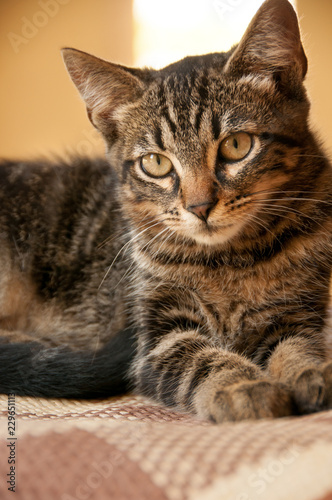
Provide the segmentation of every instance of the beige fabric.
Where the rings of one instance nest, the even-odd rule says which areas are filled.
[[[7,490],[6,477],[9,467],[8,463],[7,396],[0,396],[0,498],[21,500],[84,500],[88,499],[109,500],[258,500],[332,500],[332,411],[306,416],[267,421],[234,423],[216,426],[167,409],[141,397],[127,396],[99,401],[50,400],[16,397],[16,459],[17,469],[15,494]]]

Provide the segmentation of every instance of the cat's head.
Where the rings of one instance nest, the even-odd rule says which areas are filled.
[[[261,209],[272,199],[277,198],[279,193],[304,187],[310,178],[310,168],[301,169],[299,157],[303,147],[313,141],[306,125],[309,107],[303,83],[307,68],[306,57],[302,48],[296,14],[287,0],[267,0],[258,11],[239,44],[229,52],[187,58],[158,71],[146,69],[132,69],[106,62],[74,49],[64,49],[63,54],[68,71],[85,102],[90,120],[104,136],[110,161],[117,171],[121,181],[124,206],[139,228],[147,227],[149,220],[156,231],[170,232],[206,245],[219,245],[238,237],[251,237],[268,228],[269,222]]]

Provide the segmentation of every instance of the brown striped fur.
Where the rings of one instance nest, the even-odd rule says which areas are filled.
[[[163,403],[217,422],[253,418],[277,417],[332,408],[332,365],[326,361],[326,331],[332,258],[332,180],[330,164],[308,126],[309,103],[303,83],[307,67],[294,10],[287,0],[267,0],[254,18],[239,45],[226,53],[186,58],[159,71],[127,68],[106,62],[74,49],[63,50],[67,70],[86,103],[89,118],[106,139],[108,164],[102,161],[75,160],[71,166],[4,164],[1,168],[1,196],[7,199],[0,214],[4,252],[2,256],[0,318],[1,333],[6,342],[34,340],[46,345],[101,352],[104,345],[129,325],[136,330],[137,348],[127,376],[137,391]],[[251,150],[239,161],[230,161],[220,154],[222,141],[240,131],[251,135]],[[152,154],[164,155],[174,165],[167,176],[150,176],[142,166],[141,157]],[[13,208],[16,199],[20,202],[21,212]],[[23,312],[30,321],[19,322]],[[20,292],[13,297],[13,286]],[[9,191],[16,194],[8,201]]]

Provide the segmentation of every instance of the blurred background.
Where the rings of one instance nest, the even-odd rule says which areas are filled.
[[[36,157],[40,155],[75,153],[92,155],[96,152],[103,152],[102,141],[86,117],[85,108],[67,74],[60,55],[60,48],[67,46],[81,49],[105,59],[131,66],[145,65],[159,67],[185,56],[226,50],[239,40],[251,18],[263,1],[258,0],[8,0],[0,0],[0,56],[1,68],[0,91],[0,157]],[[332,154],[332,101],[331,97],[332,75],[331,51],[332,45],[332,0],[293,0],[299,16],[305,49],[309,59],[309,70],[307,85],[312,101],[312,125],[324,142],[328,152]]]

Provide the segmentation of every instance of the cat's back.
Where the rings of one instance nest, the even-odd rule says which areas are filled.
[[[68,232],[69,228],[75,229],[75,223],[82,222],[82,215],[86,217],[97,215],[98,209],[103,211],[103,204],[110,211],[116,203],[116,179],[113,171],[106,161],[101,159],[73,158],[71,162],[31,161],[0,161],[0,219],[2,236],[9,232],[19,247],[23,242],[32,244],[35,237],[48,237],[56,230],[59,244],[59,238],[64,231]]]
[[[42,208],[46,211],[51,209],[56,213],[61,206],[61,202],[67,198],[71,198],[74,207],[83,195],[92,195],[99,186],[102,190],[103,186],[114,185],[115,180],[113,171],[105,160],[74,157],[71,161],[51,161],[47,160],[29,161],[22,161],[0,160],[0,193],[1,201],[0,212],[2,216],[8,212],[12,212],[14,203],[19,203],[19,210],[27,213],[35,207]]]
[[[105,310],[114,289],[113,281],[117,283],[125,272],[121,259],[117,259],[113,272],[108,274],[107,270],[123,245],[126,233],[117,196],[117,182],[114,172],[105,160],[76,158],[71,162],[0,162],[0,330],[4,327],[12,331],[29,332],[33,330],[36,337],[50,336],[50,327],[62,342],[86,346],[97,334],[98,318],[103,317],[114,331],[122,327],[124,319],[121,307],[122,290],[117,289],[117,297],[113,297],[114,309]],[[75,333],[78,327],[82,331],[79,339]],[[118,317],[113,320],[113,311]],[[105,340],[108,334],[105,327]]]
[[[116,180],[112,170],[105,160],[82,158],[74,158],[71,162],[31,161],[22,162],[6,161],[0,162],[0,229],[2,253],[1,259],[10,259],[10,266],[29,273],[52,267],[60,268],[64,266],[68,268],[79,259],[82,265],[85,257],[110,234],[110,219],[114,230],[117,223],[116,217],[112,217],[116,210]]]

